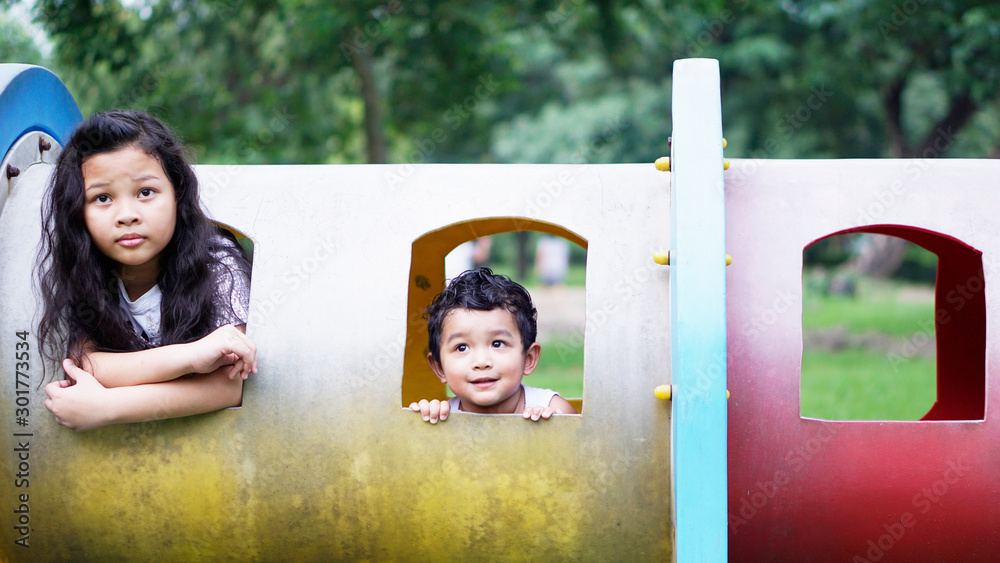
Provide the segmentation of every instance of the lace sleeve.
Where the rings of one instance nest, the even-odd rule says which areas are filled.
[[[234,256],[234,252],[241,252],[231,241],[220,237],[222,242],[219,248],[213,252],[213,256],[216,260],[212,263],[211,269],[216,285],[215,305],[216,313],[216,327],[228,324],[238,325],[246,324],[249,316],[249,302],[250,284],[249,267],[247,263]]]

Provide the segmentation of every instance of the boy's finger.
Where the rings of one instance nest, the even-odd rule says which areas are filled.
[[[440,413],[440,401],[434,400],[429,403],[429,410],[430,422],[435,425],[439,419]]]
[[[423,421],[430,421],[430,406],[428,401],[424,399],[419,402],[419,408]]]

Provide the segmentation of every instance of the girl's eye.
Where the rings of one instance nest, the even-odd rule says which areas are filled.
[[[148,188],[143,188],[139,193],[139,199],[143,199],[151,197],[154,193],[152,189]]]
[[[503,341],[497,340],[498,341],[493,341],[492,346],[495,348],[500,348],[505,346],[507,344]]]
[[[102,194],[97,196],[94,200],[97,203],[101,203],[101,204],[110,202],[110,198],[107,194]]]
[[[463,352],[467,350],[468,346],[464,344],[460,344],[455,347],[455,350],[459,352]]]

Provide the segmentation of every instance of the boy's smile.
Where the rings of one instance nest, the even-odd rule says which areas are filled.
[[[462,402],[461,410],[482,413],[517,413],[521,397],[520,388],[522,377],[531,373],[537,364],[540,354],[540,345],[534,342],[525,353],[520,334],[512,314],[503,308],[486,311],[464,309],[454,309],[444,318],[441,336],[440,366],[428,354],[428,360],[435,373]]]
[[[126,147],[113,152],[96,154],[87,158],[81,166],[84,183],[84,222],[97,249],[120,266],[121,275],[131,299],[136,299],[155,284],[159,271],[159,255],[172,238],[176,223],[176,202],[174,188],[158,160],[135,147]]]

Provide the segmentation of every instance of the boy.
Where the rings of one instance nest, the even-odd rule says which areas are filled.
[[[573,406],[553,391],[521,385],[522,376],[533,373],[542,349],[535,339],[537,331],[536,312],[528,292],[520,285],[504,276],[494,274],[488,267],[467,271],[455,278],[432,302],[424,314],[428,322],[429,344],[428,363],[435,374],[456,396],[448,401],[430,400],[411,403],[410,409],[421,413],[424,420],[433,424],[446,419],[451,410],[493,414],[512,414],[520,412],[526,420],[549,419],[553,413],[577,414]]]

